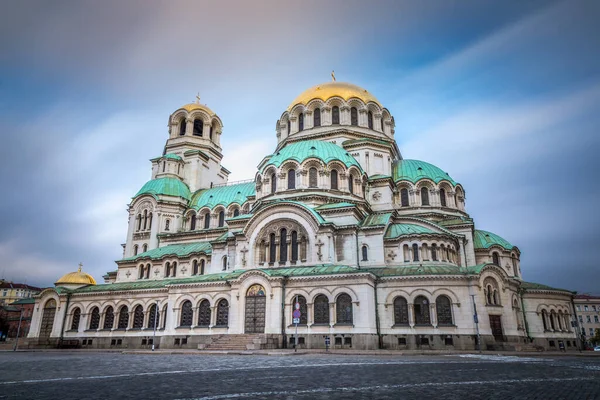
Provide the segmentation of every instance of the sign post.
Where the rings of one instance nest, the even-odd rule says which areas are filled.
[[[325,341],[326,351],[327,353],[329,348],[330,342],[330,338],[329,336],[325,336]]]
[[[301,313],[300,309],[300,305],[298,301],[298,296],[296,296],[293,314],[293,322],[295,326],[294,348],[294,351],[297,352],[298,330],[298,324],[300,323]]]

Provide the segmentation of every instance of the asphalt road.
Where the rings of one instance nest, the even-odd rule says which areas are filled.
[[[600,357],[531,357],[472,355],[430,356],[345,356],[320,354],[291,356],[239,356],[96,353],[0,352],[0,399],[246,399],[443,399],[600,399]]]

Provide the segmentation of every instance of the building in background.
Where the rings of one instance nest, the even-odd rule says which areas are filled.
[[[128,227],[123,257],[100,285],[81,269],[67,274],[37,297],[29,337],[31,345],[52,346],[63,340],[97,348],[124,347],[199,348],[222,349],[283,348],[297,342],[300,347],[323,348],[328,337],[333,348],[385,349],[473,349],[576,348],[571,291],[523,281],[519,248],[497,234],[481,229],[465,210],[465,188],[442,169],[424,161],[404,158],[397,146],[394,116],[370,92],[351,83],[329,82],[307,89],[288,105],[275,124],[277,146],[258,164],[254,180],[228,183],[229,171],[221,165],[223,122],[210,108],[198,102],[179,107],[168,119],[168,139],[160,155],[151,160],[151,179],[136,193],[128,207]]]
[[[588,342],[592,337],[596,336],[596,330],[600,328],[600,296],[596,296],[584,294],[579,294],[574,296],[574,302],[578,319],[579,326],[581,330],[582,337],[582,341]]]
[[[19,283],[9,282],[11,281],[0,280],[0,305],[6,305],[14,302],[21,299],[33,297],[39,294],[42,289],[25,284]]]
[[[7,305],[0,306],[0,340],[12,339],[17,337],[17,332],[20,338],[28,336],[35,303],[35,299],[33,297],[22,299]]]

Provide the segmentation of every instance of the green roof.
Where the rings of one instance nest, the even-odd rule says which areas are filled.
[[[30,304],[36,303],[35,302],[35,298],[24,298],[11,303],[9,304],[13,305]]]
[[[537,283],[528,282],[522,281],[521,283],[521,287],[526,290],[554,290],[567,292],[574,293],[574,292],[569,290],[551,287],[549,286]]]
[[[389,212],[387,213],[381,213],[371,214],[366,217],[361,223],[360,225],[363,227],[379,226],[386,225],[389,221],[393,213]]]
[[[391,147],[392,145],[393,144],[388,141],[387,141],[376,139],[367,138],[363,138],[359,139],[347,140],[342,143],[343,146],[356,144],[365,143],[374,143]]]
[[[458,185],[448,174],[436,166],[419,160],[400,160],[394,164],[393,169],[394,182],[403,181],[408,181],[416,184],[420,180],[425,179],[429,179],[437,183],[443,180],[447,181],[454,186]]]
[[[211,254],[212,248],[210,242],[194,242],[196,243],[175,244],[157,248],[141,253],[131,257],[125,258],[119,261],[131,261],[149,258],[153,260],[161,259],[166,256],[171,256],[186,257],[193,253],[200,253]]]
[[[146,194],[149,194],[155,196],[160,195],[164,195],[183,198],[187,200],[191,199],[191,193],[187,185],[179,179],[172,177],[161,177],[163,178],[154,179],[147,182],[138,192],[133,198]]]
[[[270,201],[264,204],[260,209],[273,205],[286,204],[291,204],[299,206],[303,208],[312,214],[316,219],[321,224],[326,222],[324,218],[314,209],[302,202],[289,200],[278,199],[276,200]],[[257,214],[255,213],[259,210],[253,210],[253,214]]]
[[[493,233],[481,230],[474,230],[474,249],[487,249],[494,245],[498,245],[507,250],[511,250],[515,247],[501,237]]]
[[[329,203],[321,205],[315,208],[317,210],[322,210],[333,209],[349,207],[355,207],[356,205],[352,203],[344,202],[341,202],[337,203]]]
[[[166,153],[162,158],[178,160],[179,161],[183,160],[182,159],[181,157],[173,153]]]
[[[392,177],[390,175],[376,174],[368,177],[369,180],[383,179],[387,179]]]
[[[288,144],[271,157],[264,166],[262,170],[264,171],[268,166],[273,165],[277,168],[287,160],[294,160],[300,163],[311,158],[315,158],[320,160],[327,164],[331,161],[337,160],[341,162],[347,167],[354,165],[361,171],[363,170],[357,160],[349,154],[346,150],[339,146],[332,143],[315,140],[305,140],[299,142]]]
[[[400,223],[395,224],[391,224],[388,228],[385,235],[385,239],[390,239],[395,238],[406,235],[425,234],[440,234],[426,227],[414,224]]]
[[[247,182],[243,183],[216,187],[213,188],[200,190],[194,193],[190,206],[198,210],[205,206],[211,209],[218,205],[223,205],[225,208],[234,203],[241,205],[246,202],[248,197],[255,195],[255,182]]]
[[[394,276],[403,276],[426,275],[462,275],[466,274],[466,271],[457,266],[451,265],[445,265],[429,265],[407,266],[386,267],[380,268],[370,268],[364,269],[370,271],[379,277]]]

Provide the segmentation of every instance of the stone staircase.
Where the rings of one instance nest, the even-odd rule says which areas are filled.
[[[211,342],[211,343],[204,346],[203,350],[220,351],[245,351],[249,349],[255,349],[255,340],[260,339],[260,334],[228,334],[226,335],[221,335]]]

